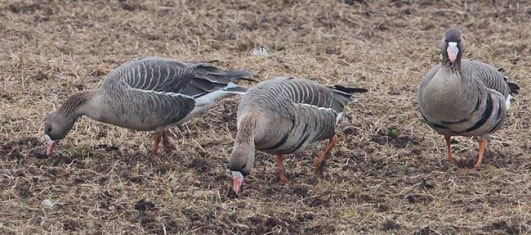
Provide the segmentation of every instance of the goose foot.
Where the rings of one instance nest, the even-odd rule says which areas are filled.
[[[479,153],[476,164],[474,165],[474,169],[477,170],[479,170],[481,166],[482,160],[484,153],[485,150],[488,142],[486,139],[481,139],[479,142]]]
[[[315,167],[315,173],[318,177],[319,176],[322,174],[322,166],[324,163],[326,159],[326,157],[335,146],[337,141],[337,139],[335,135],[329,138],[329,142],[324,152],[318,156],[314,163]]]
[[[171,153],[173,149],[173,147],[169,140],[169,129],[167,128],[166,127],[162,133],[163,144],[165,149],[166,153]]]
[[[283,157],[281,154],[277,154],[279,155],[276,155],[276,165],[278,169],[279,181],[280,184],[282,185],[286,184],[287,180],[286,173],[285,175],[285,170],[283,162]]]
[[[446,136],[446,135],[444,136],[445,138],[447,149],[447,157],[448,161],[455,161],[455,160],[452,155],[451,146],[451,136]]]
[[[157,154],[160,141],[162,134],[160,133],[154,133],[153,136],[152,147],[152,151],[151,149],[152,156],[156,156]]]

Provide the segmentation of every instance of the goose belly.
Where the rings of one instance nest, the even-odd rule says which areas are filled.
[[[469,111],[474,108],[474,104],[470,104],[468,97],[466,97],[461,93],[454,90],[444,90],[432,91],[427,89],[424,96],[420,102],[420,109],[424,116],[434,120],[452,121],[456,121],[460,120],[464,118],[468,115]]]
[[[158,109],[152,108],[146,108],[145,106],[133,104],[118,105],[110,106],[103,112],[101,114],[98,121],[138,131],[152,131],[160,129],[172,124],[177,123],[178,120],[182,119],[180,112],[173,109],[166,109],[162,108]]]
[[[506,114],[506,102],[504,96],[498,93],[487,93],[474,99],[472,103],[456,102],[454,105],[440,106],[429,105],[429,107],[421,106],[421,114],[428,124],[437,132],[444,135],[477,136],[482,136],[496,131],[504,122]]]

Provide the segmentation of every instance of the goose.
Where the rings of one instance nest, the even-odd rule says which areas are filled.
[[[420,113],[428,125],[436,132],[444,136],[447,148],[447,159],[451,161],[454,159],[451,152],[451,136],[474,136],[479,137],[479,151],[476,163],[473,168],[480,169],[485,149],[489,140],[489,136],[500,128],[506,119],[507,111],[510,107],[511,94],[518,94],[518,85],[507,81],[508,79],[501,71],[490,65],[479,61],[462,59],[465,46],[464,41],[459,30],[452,28],[445,33],[441,44],[442,56],[442,61],[428,72],[421,81],[418,92],[418,103],[420,107]]]
[[[264,81],[251,88],[242,98],[237,110],[237,134],[228,166],[233,176],[233,191],[238,195],[245,175],[249,175],[254,166],[255,150],[259,150],[267,153],[276,155],[276,163],[278,170],[279,181],[282,185],[287,182],[283,162],[283,155],[297,153],[305,150],[315,142],[328,139],[328,144],[325,149],[317,158],[314,163],[317,176],[321,171],[321,167],[327,155],[336,144],[335,129],[345,107],[354,100],[353,93],[367,91],[366,89],[345,87],[340,85],[324,86],[314,81],[289,77],[280,77]]]
[[[249,79],[250,74],[245,71],[224,71],[205,63],[187,63],[167,58],[155,57],[139,57],[123,64],[109,73],[98,90],[80,92],[69,97],[58,109],[47,116],[44,122],[44,130],[47,141],[46,155],[50,156],[57,142],[65,137],[79,117],[86,116],[97,121],[139,131],[153,131],[152,156],[157,154],[159,143],[161,139],[167,153],[173,150],[168,138],[170,125],[183,123],[211,108],[221,99],[246,92],[246,88],[237,85],[233,82],[239,79]]]

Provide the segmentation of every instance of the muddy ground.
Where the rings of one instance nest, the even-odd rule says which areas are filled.
[[[434,1],[424,0],[364,1],[303,1],[281,0],[249,1],[228,0],[166,1],[89,1],[0,1],[0,234],[54,233],[129,234],[223,233],[230,234],[296,233],[317,234],[395,233],[400,234],[531,234],[531,155],[529,74],[531,66],[531,1]],[[278,184],[272,156],[258,152],[255,171],[246,179],[242,195],[236,198],[229,194],[231,178],[226,166],[236,132],[235,121],[238,98],[228,99],[203,116],[171,131],[177,151],[150,157],[150,133],[132,131],[81,118],[51,158],[44,156],[43,118],[69,96],[82,90],[97,89],[109,71],[130,59],[148,54],[190,61],[219,60],[218,67],[248,69],[258,81],[281,75],[305,77],[325,83],[364,87],[370,90],[349,107],[338,128],[338,144],[327,161],[323,178],[313,175],[312,162],[325,143],[303,153],[285,158],[289,181],[284,187]],[[419,82],[428,69],[439,61],[438,43],[449,26],[460,27],[467,44],[465,57],[481,60],[505,69],[508,76],[522,87],[503,128],[493,135],[480,171],[470,170],[477,155],[478,143],[470,138],[455,138],[453,151],[458,160],[455,164],[446,160],[444,140],[420,120],[415,97]],[[269,57],[253,56],[252,50],[261,47],[268,48]]]

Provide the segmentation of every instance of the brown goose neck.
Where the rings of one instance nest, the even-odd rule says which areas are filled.
[[[240,124],[237,136],[236,143],[240,145],[245,145],[247,144],[254,145],[254,140],[256,132],[257,126],[257,119],[254,115],[250,114],[243,117],[240,123]]]
[[[447,67],[448,68],[454,73],[462,75],[461,63],[461,59],[459,58],[453,62],[451,62],[448,58],[444,58],[442,62],[443,66]]]
[[[84,106],[95,96],[97,92],[95,91],[84,91],[77,93],[69,97],[61,106],[58,111],[61,112],[67,117],[74,119],[76,119],[82,115],[83,115],[82,108]]]

